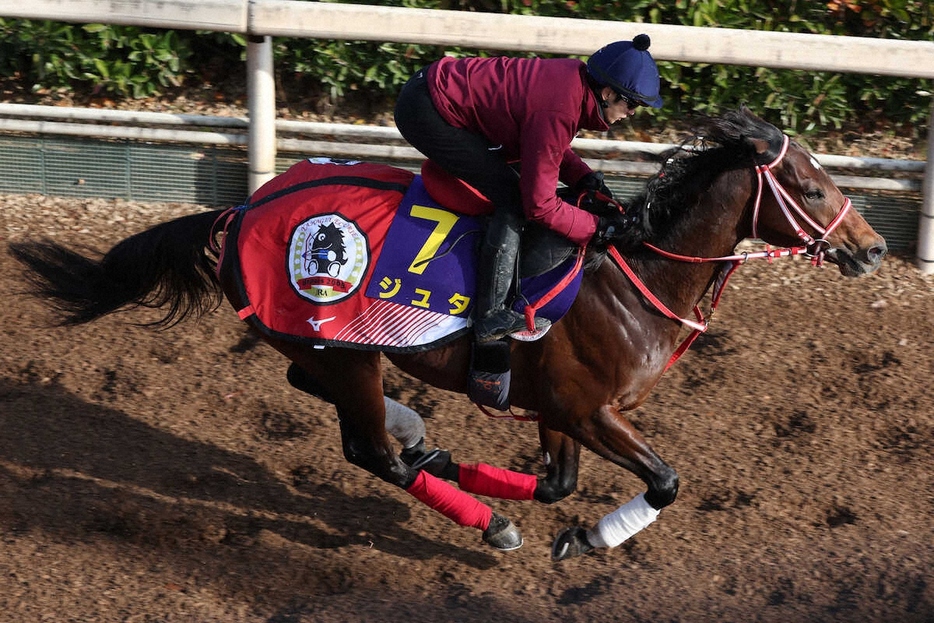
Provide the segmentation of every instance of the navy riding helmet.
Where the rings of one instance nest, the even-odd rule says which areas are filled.
[[[651,40],[647,34],[639,34],[631,41],[619,41],[606,45],[591,56],[587,63],[588,72],[597,83],[612,88],[616,93],[645,105],[661,109],[662,99],[659,94],[660,88],[660,80],[656,64],[648,50]]]

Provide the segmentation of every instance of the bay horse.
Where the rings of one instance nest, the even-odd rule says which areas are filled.
[[[698,306],[709,294],[714,305],[726,275],[751,254],[734,254],[738,243],[750,237],[781,248],[758,254],[769,258],[800,253],[836,265],[843,276],[852,277],[875,272],[887,250],[885,242],[853,208],[826,172],[802,146],[743,107],[698,122],[695,136],[663,157],[659,171],[625,209],[638,217],[642,244],[628,249],[586,249],[587,264],[578,295],[567,314],[538,341],[512,341],[510,404],[535,414],[544,460],[544,475],[522,474],[479,463],[456,463],[445,450],[426,450],[423,421],[416,412],[384,396],[380,351],[335,347],[318,348],[271,334],[262,338],[291,361],[287,379],[293,386],[334,404],[338,415],[344,456],[351,463],[404,490],[458,524],[480,530],[484,541],[501,551],[520,547],[522,538],[515,524],[469,494],[554,503],[576,491],[581,446],[642,479],[647,490],[589,527],[569,526],[552,543],[552,558],[558,560],[618,545],[654,521],[661,509],[675,502],[680,478],[622,413],[642,405],[671,362],[685,349],[684,326],[695,335],[707,326]],[[170,326],[218,307],[222,293],[237,311],[246,305],[228,259],[209,249],[222,209],[171,220],[125,239],[100,258],[89,258],[48,240],[11,243],[10,252],[24,265],[35,292],[56,308],[62,324],[81,324],[127,307],[168,308],[160,326]],[[472,339],[467,335],[423,352],[385,352],[386,357],[401,370],[438,388],[466,394]],[[392,436],[403,446],[398,452]]]

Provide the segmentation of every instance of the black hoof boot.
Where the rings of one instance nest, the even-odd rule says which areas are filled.
[[[589,542],[586,535],[586,530],[580,527],[574,527],[564,528],[557,536],[552,547],[552,561],[558,561],[585,554],[592,551],[594,548]]]
[[[501,551],[510,551],[518,549],[523,545],[523,539],[518,529],[509,519],[494,512],[488,527],[483,533],[483,541],[495,548]]]
[[[436,449],[426,453],[412,464],[411,467],[425,471],[434,476],[451,481],[457,482],[459,475],[459,465],[451,461],[451,455],[449,451],[440,449]]]
[[[402,451],[399,456],[409,467],[425,471],[435,476],[456,482],[459,474],[459,465],[453,462],[449,451],[437,448],[429,451],[421,440],[416,446]]]
[[[400,459],[410,467],[421,460],[427,455],[435,451],[428,451],[425,442],[424,437],[417,442],[417,444],[409,448],[404,448],[400,453]]]

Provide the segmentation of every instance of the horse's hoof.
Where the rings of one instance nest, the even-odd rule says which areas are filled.
[[[523,545],[523,539],[520,532],[511,520],[494,512],[488,527],[483,533],[483,541],[495,548],[502,551],[510,551],[518,549]]]
[[[557,536],[552,547],[552,561],[558,561],[588,553],[594,549],[587,539],[586,532],[583,528],[575,526],[563,529]]]

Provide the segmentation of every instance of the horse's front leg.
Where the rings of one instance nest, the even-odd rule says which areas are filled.
[[[588,552],[597,547],[607,548],[616,547],[655,521],[661,509],[674,502],[678,492],[679,478],[675,470],[665,463],[629,421],[613,406],[605,405],[581,424],[580,439],[592,451],[637,475],[647,485],[648,490],[604,517],[590,530],[574,527],[563,530],[553,544],[553,558],[559,560]]]

